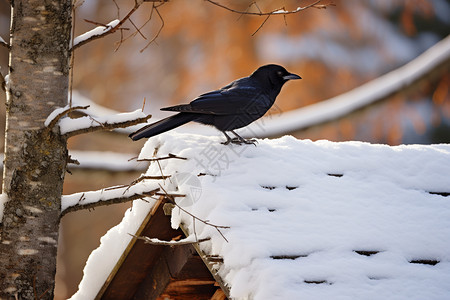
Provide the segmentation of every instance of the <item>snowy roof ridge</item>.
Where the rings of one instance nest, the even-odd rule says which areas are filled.
[[[327,141],[298,140],[292,137],[259,140],[257,146],[220,145],[220,138],[170,132],[150,139],[141,151],[140,158],[152,158],[156,149],[158,158],[173,153],[188,160],[165,160],[150,165],[146,175],[171,175],[170,179],[158,182],[168,191],[188,196],[177,200],[178,204],[196,216],[213,224],[231,227],[218,232],[215,228],[199,222],[176,208],[172,212],[172,227],[177,228],[180,224],[199,239],[211,238],[198,246],[213,259],[218,276],[228,285],[231,299],[274,299],[384,299],[394,293],[398,299],[441,299],[450,293],[450,219],[449,183],[450,163],[450,145],[403,145],[394,147],[357,142],[336,143]],[[116,260],[106,263],[112,246],[117,254],[143,218],[152,205],[138,199],[119,225],[109,231],[102,239],[102,244],[89,258],[80,290],[73,299],[86,299],[88,289],[95,290],[90,283],[109,276],[98,274],[105,264],[114,265]],[[143,183],[158,186],[155,182]]]
[[[168,134],[148,142],[140,155],[148,155],[158,148],[158,156],[173,153],[190,159],[182,162],[169,161],[160,167],[165,174],[180,174],[167,187],[190,196],[178,203],[196,216],[215,224],[231,227],[222,231],[229,243],[213,228],[197,222],[194,228],[192,217],[174,209],[172,216],[172,225],[174,229],[181,224],[199,238],[211,238],[211,242],[200,243],[199,247],[210,256],[224,260],[216,264],[218,274],[229,285],[231,298],[274,299],[304,299],[384,298],[393,293],[400,299],[439,299],[450,292],[447,282],[450,278],[450,201],[446,196],[450,189],[449,179],[445,178],[450,170],[450,145],[415,145],[394,147],[356,142],[335,143],[327,141],[314,142],[286,137],[273,140],[260,140],[257,146],[222,146],[217,139],[190,135]],[[150,167],[149,172],[156,172],[155,167]]]

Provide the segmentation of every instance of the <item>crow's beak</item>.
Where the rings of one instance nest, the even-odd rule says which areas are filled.
[[[292,73],[284,76],[283,75],[283,79],[286,80],[290,80],[303,79],[300,76]]]

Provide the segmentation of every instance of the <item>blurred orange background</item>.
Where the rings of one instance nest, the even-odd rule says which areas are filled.
[[[303,77],[301,81],[286,85],[277,100],[277,110],[284,112],[322,101],[350,90],[368,81],[397,68],[413,59],[450,33],[450,0],[345,1],[337,0],[325,9],[310,8],[295,14],[270,16],[265,22],[265,17],[242,15],[224,9],[203,0],[182,1],[172,0],[152,10],[153,3],[144,3],[125,25],[126,29],[86,44],[75,51],[73,89],[98,104],[119,111],[130,111],[141,108],[145,99],[145,112],[153,115],[155,119],[168,116],[158,109],[165,106],[188,102],[202,93],[219,88],[240,77],[250,75],[258,66],[269,63],[276,63]],[[357,140],[394,145],[405,143],[437,143],[450,141],[450,99],[449,92],[450,74],[448,64],[444,71],[382,102],[338,120],[294,133],[297,138],[317,140],[324,139],[336,141]],[[99,237],[120,221],[123,213],[132,204],[124,204],[69,214],[63,218],[60,239],[56,299],[65,299],[75,292],[82,275],[82,269],[89,253],[99,245]],[[106,24],[117,18],[123,18],[134,5],[134,1],[90,0],[83,3],[75,12],[75,37],[95,27],[93,23]],[[65,194],[127,183],[138,177],[141,171],[117,172],[98,170],[74,169],[72,175],[66,175]],[[96,133],[77,137],[69,141],[69,149],[123,152],[136,156],[145,141],[133,143],[126,136],[110,133]],[[216,0],[221,4],[238,11],[271,11],[279,9],[293,10],[313,1],[277,0],[239,1]],[[9,23],[9,5],[7,1],[0,1],[0,36],[7,40]],[[0,48],[1,73],[6,74],[8,57],[6,49]],[[2,105],[0,116],[4,127],[5,109]],[[320,4],[331,3],[323,0]]]

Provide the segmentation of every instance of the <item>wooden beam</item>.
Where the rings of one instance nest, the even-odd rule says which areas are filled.
[[[163,252],[171,248],[167,246],[159,246],[146,244],[141,240],[132,239],[98,294],[95,299],[128,299],[132,298],[140,284],[145,278],[147,274],[154,266]],[[134,235],[142,236],[155,237],[164,240],[169,240],[184,233],[180,230],[175,230],[170,227],[170,216],[165,215],[162,208],[166,201],[162,195],[159,200],[152,209],[144,220],[141,226]]]
[[[194,244],[192,245],[203,262],[203,263],[208,269],[210,273],[213,277],[215,280],[217,285],[219,285],[225,296],[225,298],[230,298],[229,294],[230,294],[229,288],[224,281],[219,275],[217,271],[217,266],[223,263],[224,262],[216,259],[212,260],[207,259],[209,258],[208,253],[206,253],[202,250],[200,248],[198,244]],[[180,224],[180,225],[181,230],[186,234],[184,235],[189,235],[189,233],[186,227],[182,224]]]
[[[146,273],[134,296],[134,299],[156,299],[166,288],[173,276],[179,273],[195,250],[192,249],[191,245],[179,245],[181,246],[170,247],[166,246],[164,250],[154,263],[153,268]]]
[[[140,285],[133,299],[210,299],[218,289],[216,282],[206,266],[198,255],[193,245],[185,245],[175,246],[164,251],[150,272],[148,272],[146,278]]]
[[[95,299],[163,299],[167,298],[186,299],[225,299],[228,292],[222,280],[212,266],[218,262],[210,262],[206,256],[200,249],[197,244],[190,244],[171,246],[145,244],[143,240],[132,239]],[[156,238],[167,241],[184,234],[181,229],[173,230],[170,224],[170,216],[164,213],[164,204],[168,201],[162,196],[146,217],[135,235]],[[221,293],[221,288],[226,290]]]

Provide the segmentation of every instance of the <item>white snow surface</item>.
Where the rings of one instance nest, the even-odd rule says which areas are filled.
[[[152,158],[156,148],[158,157],[176,154],[189,160],[168,159],[160,161],[163,175],[172,175],[172,179],[143,182],[148,188],[162,184],[166,190],[189,195],[178,203],[196,216],[213,224],[231,227],[221,230],[228,242],[213,228],[197,221],[195,225],[197,238],[212,238],[199,246],[208,254],[223,257],[224,263],[217,266],[219,274],[230,288],[231,297],[235,299],[394,299],[448,299],[450,290],[450,199],[445,193],[450,193],[450,145],[404,145],[394,147],[357,142],[339,142],[298,140],[290,136],[274,139],[258,140],[257,146],[221,145],[222,138],[168,132],[150,139],[141,151],[140,158]],[[70,299],[93,299],[128,242],[152,205],[137,199],[122,221],[102,238],[100,247],[92,253],[87,263],[79,291]],[[193,218],[175,208],[172,215],[172,226],[177,227],[182,221],[193,235]],[[161,171],[156,163],[151,163],[146,175],[160,175]],[[415,260],[437,261],[436,266],[409,262]],[[369,256],[359,254],[354,251],[377,251]]]

